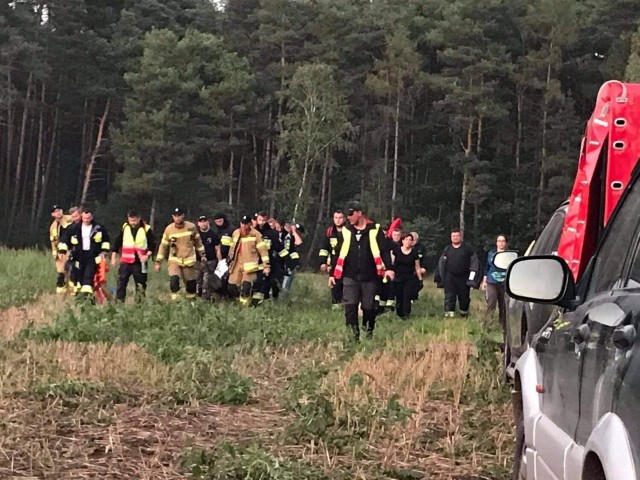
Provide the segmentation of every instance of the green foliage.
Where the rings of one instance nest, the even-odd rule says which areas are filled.
[[[0,309],[4,309],[10,306],[20,306],[37,298],[41,293],[52,290],[55,285],[56,274],[54,262],[51,254],[47,254],[33,250],[22,250],[18,251],[0,247]]]
[[[185,453],[182,460],[182,466],[194,479],[205,480],[323,480],[330,478],[323,473],[305,462],[277,457],[267,451],[256,446],[242,447],[232,445],[228,443],[224,443],[213,450],[191,449]]]

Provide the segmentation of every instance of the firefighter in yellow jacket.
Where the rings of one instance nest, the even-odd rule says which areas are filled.
[[[268,248],[259,231],[252,227],[252,215],[246,215],[241,218],[240,227],[232,233],[231,246],[229,254],[229,293],[233,296],[239,296],[240,303],[247,304],[253,294],[253,303],[258,304],[265,297],[260,291],[253,292],[253,287],[260,269],[266,277],[270,274],[270,268]]]
[[[58,247],[65,229],[72,221],[70,216],[64,215],[63,210],[60,206],[54,205],[51,210],[51,215],[54,219],[49,230],[49,237],[51,246],[52,254],[54,258],[57,275],[56,289],[57,293],[62,294],[67,293],[67,285],[65,268],[67,260],[67,255],[58,251]]]
[[[180,277],[185,284],[186,298],[192,299],[196,297],[196,290],[198,271],[196,267],[196,251],[203,261],[207,261],[203,245],[195,224],[185,221],[185,213],[179,208],[175,208],[172,213],[173,223],[166,227],[163,235],[154,266],[156,272],[160,271],[161,261],[167,258],[170,281],[171,299],[177,299],[180,288]]]

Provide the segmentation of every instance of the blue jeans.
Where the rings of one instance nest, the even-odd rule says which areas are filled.
[[[282,293],[286,295],[287,294],[288,294],[291,288],[294,281],[295,275],[295,270],[292,270],[289,274],[285,275],[282,284]]]

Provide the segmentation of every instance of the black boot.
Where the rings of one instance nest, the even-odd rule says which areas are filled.
[[[363,326],[366,330],[366,334],[367,338],[372,338],[375,327],[376,319],[376,310],[363,310]]]
[[[360,332],[358,321],[358,305],[356,304],[354,305],[348,304],[344,306],[345,310],[345,316],[346,324],[351,330],[354,336],[354,341],[359,342]]]

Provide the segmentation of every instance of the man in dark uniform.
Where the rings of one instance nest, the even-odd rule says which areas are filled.
[[[319,252],[320,271],[328,271],[331,276],[337,261],[339,252],[343,241],[342,230],[345,224],[345,216],[343,210],[339,209],[334,211],[333,216],[333,225],[326,230],[322,246]],[[332,309],[340,308],[343,296],[343,281],[336,279],[333,287],[331,287]]]
[[[470,303],[470,287],[479,288],[482,277],[480,273],[480,263],[473,247],[462,240],[462,233],[460,229],[456,228],[451,231],[451,244],[446,247],[438,263],[434,278],[439,288],[444,288],[444,317],[455,317],[456,300],[460,308],[460,314],[463,318],[468,316]]]
[[[375,304],[375,296],[383,276],[393,281],[394,273],[391,269],[391,258],[383,232],[379,224],[374,224],[371,220],[364,216],[362,208],[358,202],[351,202],[347,209],[347,225],[342,229],[343,241],[334,270],[329,278],[329,286],[333,287],[337,280],[343,279],[343,300],[346,323],[353,333],[355,341],[359,341],[360,331],[358,320],[358,305],[361,305],[363,313],[363,326],[366,330],[368,338],[372,336],[375,328],[376,311]]]
[[[271,295],[274,299],[278,299],[284,276],[284,262],[288,253],[284,248],[278,234],[268,223],[268,214],[264,211],[258,213],[256,217],[256,229],[262,236],[262,240],[267,246],[270,258],[269,263],[271,267],[269,275],[262,273],[258,273],[257,288],[258,292],[262,294],[264,299],[268,299]]]
[[[217,232],[212,229],[209,221],[206,215],[201,215],[198,220],[197,228],[201,238],[205,251],[206,261],[200,260],[200,266],[197,281],[196,290],[197,294],[205,300],[210,300],[214,291],[219,290],[222,285],[220,280],[214,273],[221,257],[221,251],[220,238]]]
[[[93,211],[89,206],[83,206],[81,219],[81,223],[67,229],[65,233],[65,242],[58,245],[58,251],[65,253],[69,252],[74,260],[74,265],[77,271],[77,279],[80,284],[79,293],[86,297],[93,298],[94,288],[94,277],[99,263],[106,261],[106,255],[110,250],[109,236],[105,228],[94,220]]]

